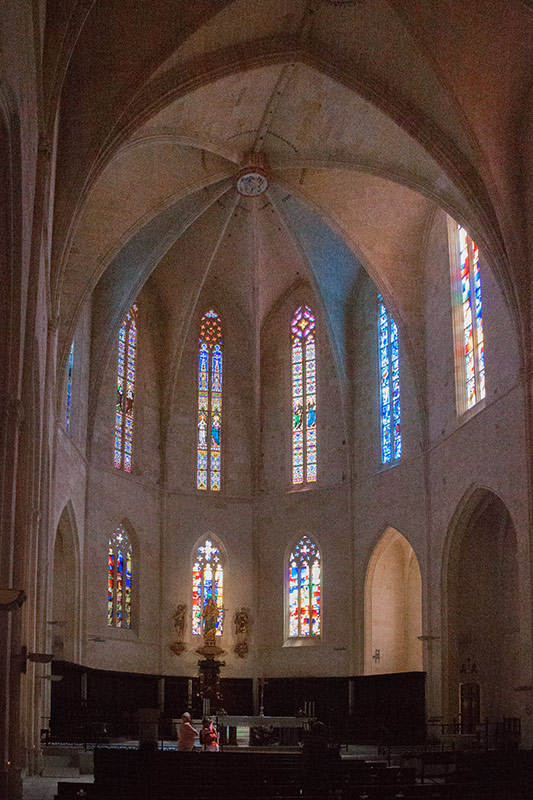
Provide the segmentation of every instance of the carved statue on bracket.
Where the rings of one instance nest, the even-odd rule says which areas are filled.
[[[180,655],[186,648],[184,642],[185,624],[185,620],[187,608],[185,604],[180,603],[177,606],[173,616],[175,632],[176,632],[176,640],[170,645],[170,649],[177,655]]]
[[[243,659],[249,650],[247,643],[248,629],[248,615],[244,605],[241,609],[236,611],[234,618],[236,641],[234,651]]]

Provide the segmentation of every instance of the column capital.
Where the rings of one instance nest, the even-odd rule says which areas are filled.
[[[58,331],[60,324],[60,316],[56,315],[48,319],[48,332],[54,335]]]

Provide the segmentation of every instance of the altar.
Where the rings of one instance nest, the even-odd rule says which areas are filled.
[[[237,746],[237,728],[249,728],[248,746],[261,746],[273,744],[280,744],[286,746],[296,746],[303,738],[305,732],[309,727],[309,718],[305,716],[237,716],[224,714],[217,716],[217,724],[222,744]]]

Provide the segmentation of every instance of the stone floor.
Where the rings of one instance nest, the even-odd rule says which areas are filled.
[[[58,778],[35,776],[27,777],[23,779],[23,800],[52,800],[57,791],[57,786],[58,780],[65,781],[92,783],[94,779],[92,775],[85,775],[74,778]]]
[[[94,775],[84,774],[76,777],[53,777],[31,776],[23,779],[23,800],[53,800],[56,793],[58,780],[73,782],[83,782],[92,783],[94,780]],[[371,760],[379,758],[377,748],[373,746],[351,746],[345,749],[343,748],[342,754],[344,758],[356,757]],[[127,747],[138,746],[138,741],[121,742],[122,745]],[[173,742],[165,743],[165,749],[175,749],[177,745]],[[255,748],[256,752],[261,748]],[[264,748],[268,750],[271,748]]]

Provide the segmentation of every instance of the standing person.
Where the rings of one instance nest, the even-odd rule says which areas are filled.
[[[186,711],[182,716],[182,721],[178,731],[178,751],[189,752],[193,750],[196,737],[198,733],[191,724],[191,715]]]
[[[202,747],[202,751],[209,752],[216,752],[219,750],[218,741],[218,733],[211,719],[207,717],[204,717],[202,723],[202,727],[199,734],[200,743]]]
[[[326,727],[321,721],[315,721],[312,728],[303,744],[301,765],[302,769],[302,787],[306,795],[322,797],[327,794],[330,764],[335,756],[340,757],[336,751],[330,751],[329,746],[328,732]]]

